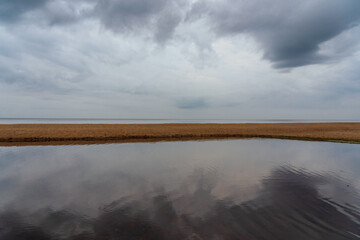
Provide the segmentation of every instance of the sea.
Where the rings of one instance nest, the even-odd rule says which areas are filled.
[[[139,119],[117,118],[0,118],[0,124],[152,124],[175,123],[301,123],[324,122],[360,122],[360,119]]]

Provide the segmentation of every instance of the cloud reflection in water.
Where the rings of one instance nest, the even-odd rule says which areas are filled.
[[[124,162],[120,164],[125,168],[113,169],[115,165],[109,165],[104,169],[94,167],[91,162],[74,161],[56,174],[48,169],[34,179],[30,179],[27,185],[13,192],[8,188],[1,187],[1,195],[6,193],[13,194],[11,201],[2,204],[0,216],[0,239],[175,239],[359,239],[360,232],[359,195],[358,191],[352,183],[330,171],[315,171],[302,167],[296,167],[292,164],[276,164],[269,169],[267,174],[258,179],[259,184],[254,184],[245,188],[243,183],[235,181],[230,188],[224,182],[227,173],[217,168],[206,166],[197,166],[172,183],[172,188],[167,187],[166,178],[150,182],[148,176],[131,171],[127,171]],[[15,189],[19,182],[12,173],[12,178],[1,179],[0,186],[10,185]],[[255,193],[239,201],[238,196],[245,195],[251,187]],[[233,191],[224,198],[220,188]],[[81,192],[83,198],[60,195],[79,195],[74,189]],[[42,199],[41,203],[31,207],[29,203],[34,203],[36,199]],[[86,175],[95,176],[98,178],[89,180]],[[92,200],[94,204],[87,204],[84,199]],[[67,204],[60,205],[66,198]],[[345,193],[337,197],[335,193]],[[76,185],[75,189],[70,188],[72,184]],[[63,182],[56,185],[60,178]],[[250,160],[255,155],[248,155]],[[169,165],[165,169],[172,170]],[[109,190],[116,194],[108,194]],[[85,207],[78,207],[83,203]]]

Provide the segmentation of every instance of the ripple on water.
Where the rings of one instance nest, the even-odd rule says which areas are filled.
[[[89,146],[0,148],[0,239],[210,239],[359,239],[360,233],[359,181],[360,177],[360,148],[356,145],[273,140],[234,140],[224,141],[162,143],[148,144],[144,143]]]

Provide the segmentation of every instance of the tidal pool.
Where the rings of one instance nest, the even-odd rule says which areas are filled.
[[[360,145],[277,140],[230,140],[226,141],[201,141],[60,146],[22,147],[0,147],[0,239],[38,239],[245,239],[360,239]]]

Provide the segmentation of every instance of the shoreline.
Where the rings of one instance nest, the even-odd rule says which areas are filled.
[[[138,142],[177,141],[202,140],[260,138],[297,140],[351,143],[360,144],[360,122],[344,122],[342,123],[247,123],[231,124],[217,123],[167,124],[0,124],[0,146],[57,145],[96,144],[115,143]]]

